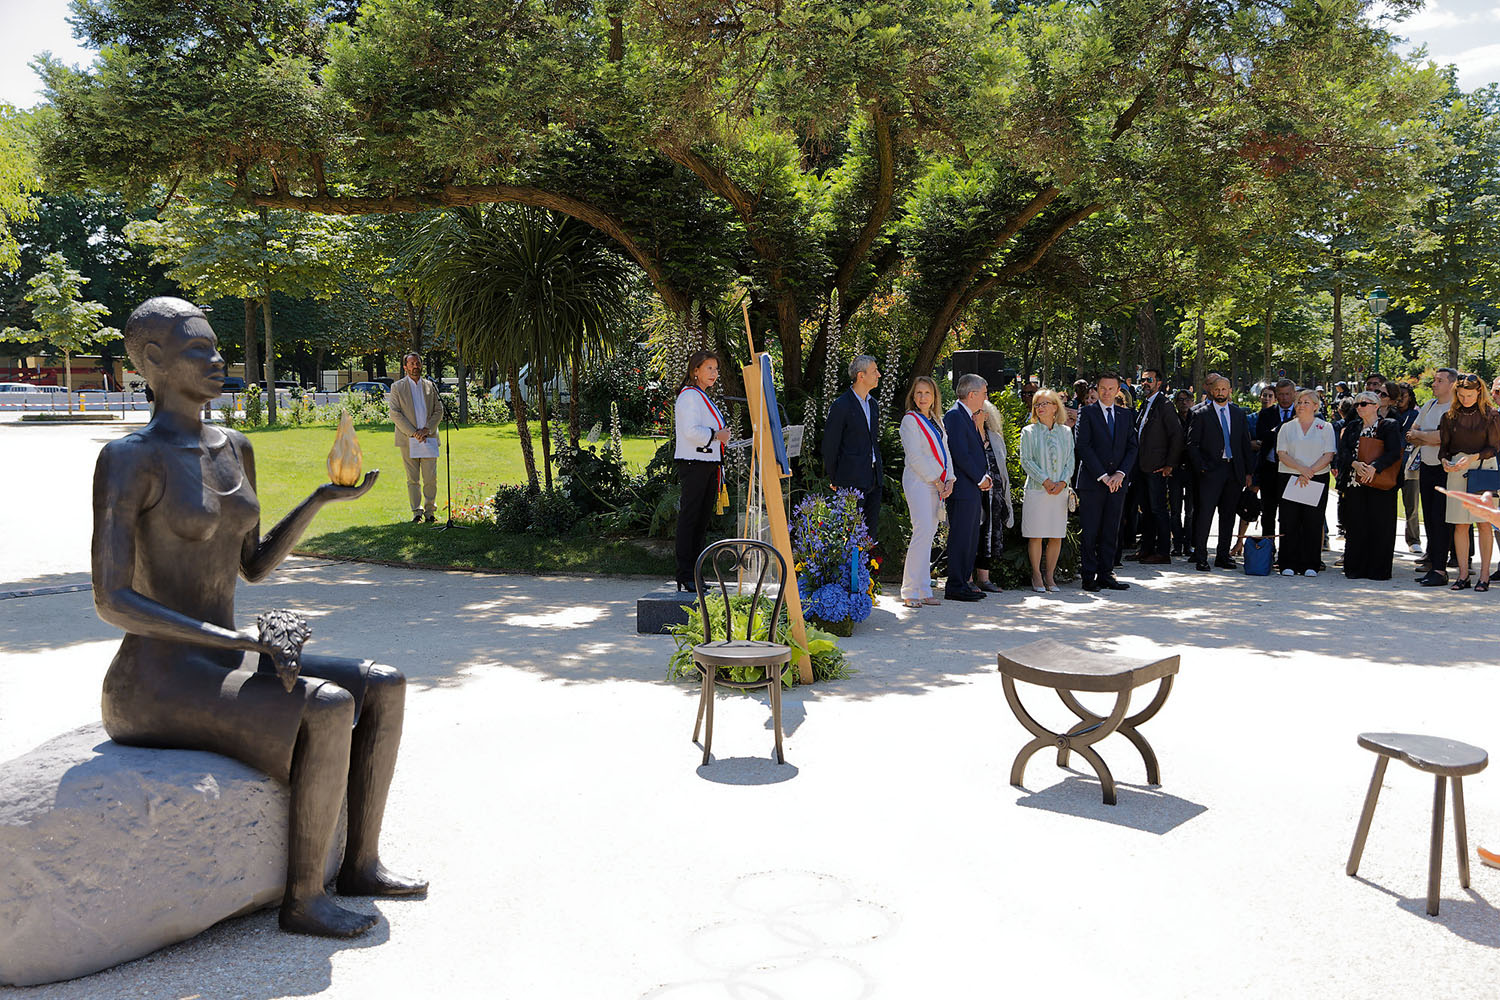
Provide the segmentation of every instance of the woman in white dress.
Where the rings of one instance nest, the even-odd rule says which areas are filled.
[[[1062,416],[1063,404],[1058,392],[1042,388],[1032,398],[1032,419],[1021,431],[1019,448],[1021,465],[1027,475],[1022,504],[1022,534],[1028,541],[1028,552],[1032,569],[1032,588],[1037,593],[1060,591],[1055,582],[1055,571],[1068,523],[1068,490],[1075,466],[1073,435]]]
[[[940,398],[936,381],[927,376],[917,376],[906,398],[906,409],[899,430],[906,461],[901,480],[911,516],[912,532],[906,555],[901,593],[903,604],[909,608],[940,604],[941,600],[934,595],[931,577],[931,550],[944,500],[952,492],[954,470],[939,406]]]

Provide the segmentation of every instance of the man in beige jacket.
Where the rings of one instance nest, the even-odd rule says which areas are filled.
[[[391,417],[395,426],[395,441],[402,455],[413,522],[435,522],[436,466],[435,447],[433,457],[411,457],[412,444],[420,442],[424,449],[437,444],[437,430],[443,416],[443,406],[437,387],[431,380],[423,378],[420,355],[411,352],[402,359],[405,376],[394,383],[388,397]]]

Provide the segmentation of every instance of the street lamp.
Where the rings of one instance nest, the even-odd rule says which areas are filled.
[[[1376,287],[1367,298],[1367,306],[1375,322],[1375,371],[1380,373],[1380,355],[1381,351],[1380,328],[1380,318],[1388,308],[1390,300],[1381,287]]]

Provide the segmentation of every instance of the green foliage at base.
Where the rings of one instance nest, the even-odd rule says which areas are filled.
[[[855,673],[833,635],[809,624],[807,628],[807,647],[801,647],[792,636],[785,608],[777,622],[775,641],[810,654],[814,683],[849,678]],[[688,623],[668,628],[676,647],[668,661],[667,674],[669,681],[699,677],[692,659],[693,646],[705,640],[700,608],[695,604],[688,608]],[[733,595],[729,599],[734,624],[733,635],[740,638],[745,636],[752,600],[750,595]],[[766,678],[764,666],[719,668],[719,677],[742,683],[752,683]],[[774,606],[772,599],[760,598],[752,639],[766,640],[770,631],[768,620]],[[715,637],[721,639],[725,612],[723,596],[710,594],[707,599]],[[782,674],[783,687],[793,687],[798,681],[798,671],[789,667]]]

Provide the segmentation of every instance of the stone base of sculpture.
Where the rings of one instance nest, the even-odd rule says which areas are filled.
[[[209,752],[128,747],[110,741],[99,723],[59,736],[26,755],[0,765],[0,985],[32,985],[91,974],[191,937],[223,919],[281,903],[287,882],[288,787],[236,761]],[[330,880],[337,874],[345,840],[342,820],[325,873]]]

